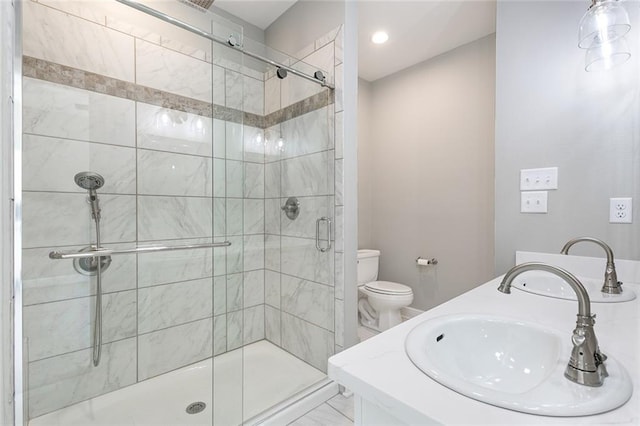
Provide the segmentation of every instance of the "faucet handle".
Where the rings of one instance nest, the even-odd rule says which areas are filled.
[[[576,329],[573,334],[571,338],[572,342],[574,346],[579,346],[583,344],[586,339],[584,335],[584,333],[581,333]]]
[[[598,350],[595,354],[596,361],[599,365],[604,363],[604,361],[606,361],[608,357],[603,353],[599,351],[599,348]]]

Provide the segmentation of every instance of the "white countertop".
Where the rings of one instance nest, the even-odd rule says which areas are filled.
[[[428,319],[444,315],[463,313],[482,313],[535,322],[553,329],[565,331],[568,340],[575,325],[578,308],[577,302],[534,295],[513,289],[511,294],[503,294],[497,291],[501,276],[370,339],[329,358],[329,377],[364,399],[385,409],[400,420],[410,424],[422,424],[430,420],[445,424],[602,424],[608,423],[640,425],[640,298],[624,303],[592,303],[591,309],[596,315],[595,330],[602,352],[615,358],[625,367],[633,381],[634,393],[627,403],[615,410],[598,415],[582,417],[547,417],[526,414],[493,406],[471,399],[446,388],[422,373],[409,359],[404,350],[405,337],[416,325]],[[584,259],[574,256],[542,255],[548,263],[563,267],[577,275],[591,276],[582,270],[572,269],[572,257],[584,263]],[[628,261],[620,280],[640,282],[634,275],[640,262]],[[624,288],[640,294],[640,285],[627,282]],[[518,257],[519,262],[537,260],[536,254]],[[630,277],[626,270],[633,271]]]

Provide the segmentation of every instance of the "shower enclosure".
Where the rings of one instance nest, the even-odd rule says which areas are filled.
[[[341,27],[321,37],[298,58],[290,58],[244,36],[242,27],[184,1],[164,2],[24,0],[22,4],[23,79],[22,192],[22,295],[22,356],[24,420],[34,424],[111,424],[115,423],[236,424],[260,422],[294,400],[327,385],[327,358],[343,346],[342,150],[334,135],[341,134],[341,98],[332,86],[341,72]]]

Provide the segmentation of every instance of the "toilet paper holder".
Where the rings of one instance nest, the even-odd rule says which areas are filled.
[[[436,265],[438,264],[438,260],[436,258],[426,259],[419,256],[420,257],[417,257],[415,261],[417,265],[423,266],[430,265]]]

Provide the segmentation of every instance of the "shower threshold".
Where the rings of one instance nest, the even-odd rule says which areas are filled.
[[[30,420],[29,426],[148,425],[238,425],[254,417],[287,399],[326,379],[325,374],[266,340],[263,340],[235,350],[97,397],[61,409]],[[195,414],[188,414],[187,407],[195,403],[205,403],[205,408]]]

